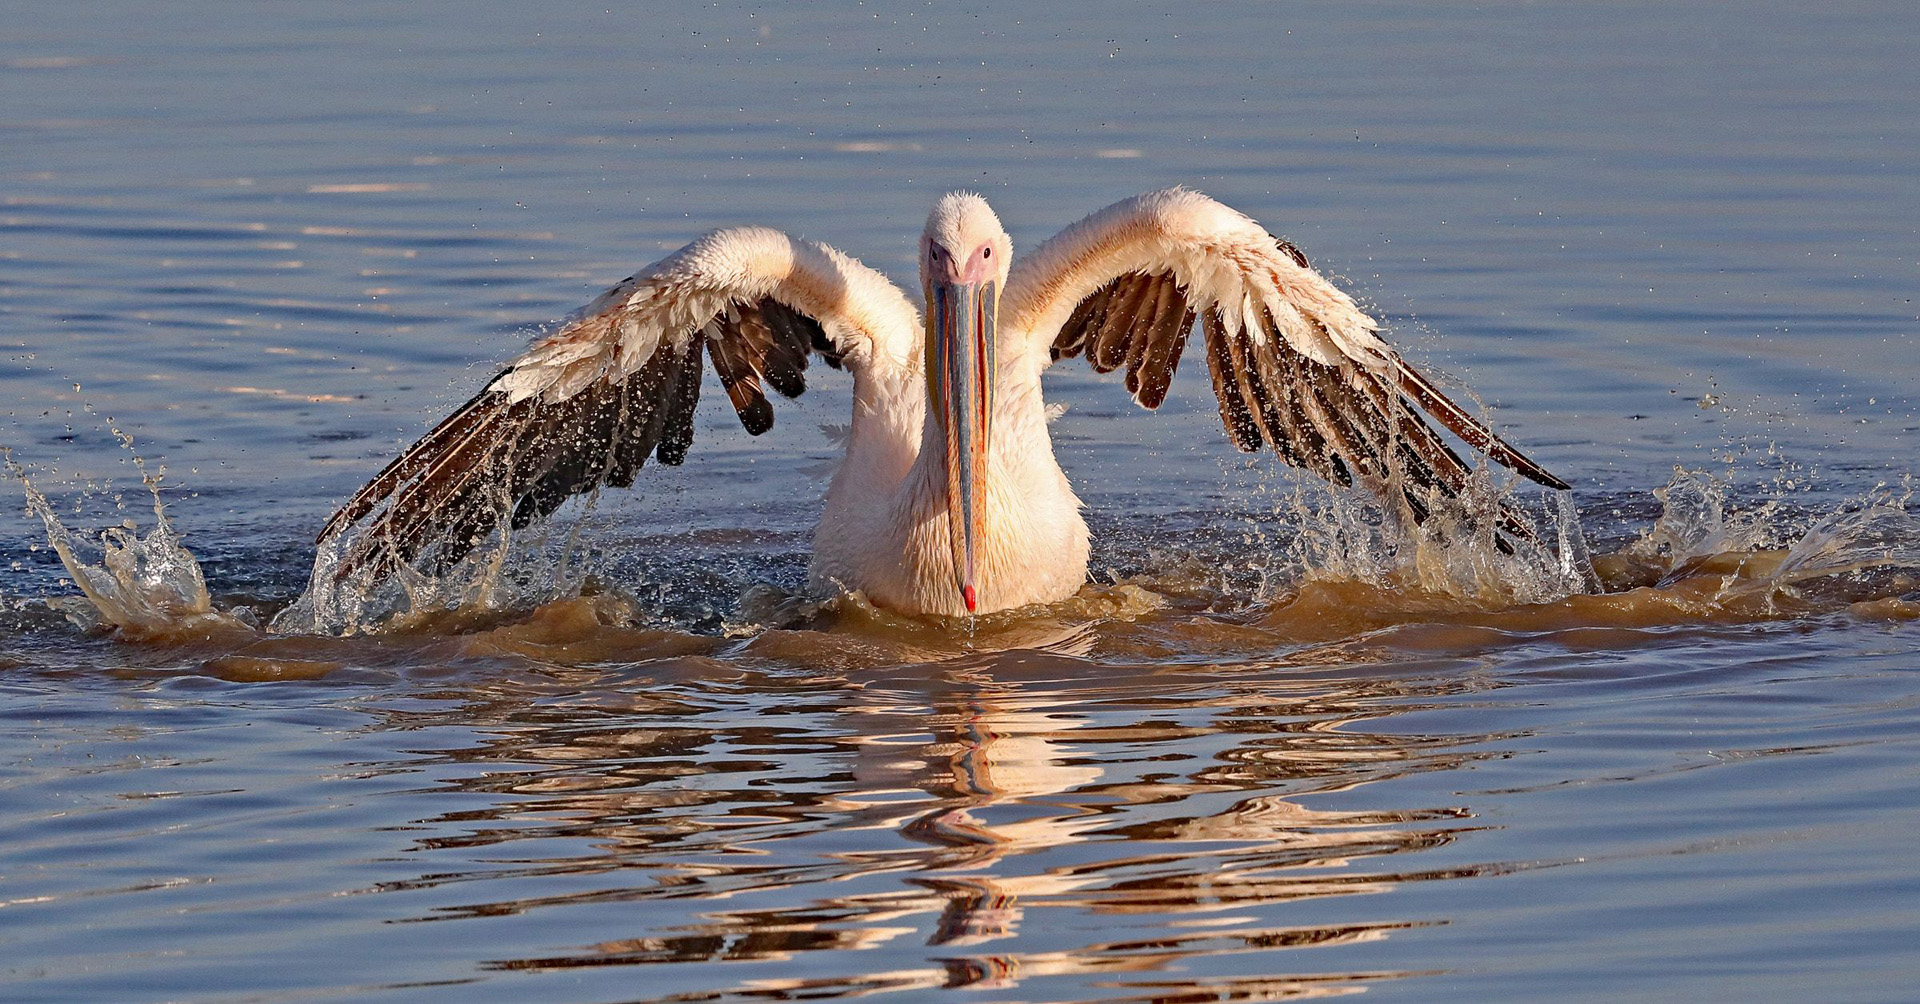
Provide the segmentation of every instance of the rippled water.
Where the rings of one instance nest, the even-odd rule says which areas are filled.
[[[105,4],[9,8],[0,42],[0,440],[50,507],[0,519],[0,994],[24,1000],[725,1000],[854,997],[1047,1001],[1269,1000],[1352,993],[1412,999],[1908,999],[1920,964],[1916,516],[1905,494],[1920,417],[1915,305],[1920,89],[1908,6],[1282,6],[833,9],[310,5],[295,11]],[[418,620],[381,635],[313,639],[258,630],[302,589],[324,515],[541,326],[709,226],[761,222],[827,240],[902,278],[930,200],[960,184],[983,189],[1024,248],[1098,205],[1168,183],[1190,183],[1256,216],[1363,297],[1414,361],[1465,379],[1512,438],[1571,483],[1606,595],[1470,588],[1368,566],[1341,542],[1337,502],[1225,446],[1203,376],[1187,372],[1160,415],[1139,413],[1110,382],[1067,367],[1049,377],[1059,451],[1096,527],[1095,584],[1062,608],[954,629],[841,603],[800,616],[776,597],[799,584],[844,386],[823,378],[757,440],[709,393],[691,460],[599,505],[581,530],[584,596]],[[136,456],[206,578],[204,615],[162,604],[157,631],[106,631],[50,547],[44,516],[64,521],[87,563],[124,519],[122,578],[178,582]]]

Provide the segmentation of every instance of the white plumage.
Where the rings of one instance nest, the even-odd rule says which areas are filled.
[[[1286,244],[1243,215],[1194,191],[1171,189],[1127,199],[1078,222],[1016,262],[1005,230],[981,197],[957,192],[937,204],[921,240],[923,313],[880,274],[832,248],[759,227],[715,231],[616,286],[513,362],[478,395],[385,469],[334,515],[321,539],[355,533],[340,573],[385,574],[401,563],[451,562],[508,519],[517,527],[542,517],[572,494],[631,482],[648,457],[679,464],[690,442],[703,351],[751,433],[773,425],[763,383],[788,396],[801,392],[811,352],[853,373],[852,422],[815,537],[810,579],[814,591],[863,590],[874,603],[912,613],[956,615],[1062,600],[1085,583],[1090,542],[1079,502],[1053,455],[1040,377],[1054,360],[1084,353],[1099,370],[1126,368],[1128,390],[1149,409],[1162,402],[1190,330],[1200,327],[1225,429],[1241,449],[1272,448],[1290,463],[1403,500],[1418,520],[1434,497],[1459,490],[1469,469],[1417,414],[1430,413],[1473,447],[1547,485],[1565,487],[1446,399],[1378,337],[1376,323]]]

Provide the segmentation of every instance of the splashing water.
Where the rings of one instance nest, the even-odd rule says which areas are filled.
[[[1920,518],[1908,510],[1912,489],[1881,486],[1810,519],[1788,519],[1778,498],[1743,511],[1732,506],[1732,479],[1679,469],[1669,484],[1653,493],[1662,506],[1659,517],[1621,550],[1585,561],[1580,539],[1571,531],[1556,542],[1560,565],[1516,545],[1510,579],[1487,578],[1486,552],[1451,555],[1461,541],[1418,541],[1411,553],[1341,551],[1336,543],[1354,538],[1353,524],[1333,522],[1313,544],[1327,564],[1297,568],[1297,577],[1268,603],[1259,624],[1279,636],[1301,640],[1348,639],[1391,628],[1409,645],[1499,645],[1502,638],[1563,631],[1584,632],[1585,644],[1612,636],[1631,646],[1650,630],[1721,623],[1746,623],[1840,612],[1873,621],[1920,618]],[[1414,625],[1440,625],[1439,634],[1412,631]]]
[[[351,535],[332,536],[320,542],[307,587],[297,600],[273,619],[271,629],[279,633],[340,635],[418,630],[436,623],[484,618],[579,596],[587,583],[589,569],[577,558],[584,513],[558,542],[550,539],[554,521],[542,521],[518,535],[501,528],[485,546],[478,546],[449,568],[433,575],[402,563],[389,576],[361,565],[342,575],[343,561],[356,542]]]
[[[98,564],[90,564],[79,554],[83,541],[65,527],[48,498],[36,489],[24,467],[14,458],[11,448],[0,447],[6,471],[20,482],[30,512],[43,523],[49,542],[85,599],[57,605],[81,629],[110,628],[129,638],[156,638],[251,629],[249,612],[215,610],[199,563],[183,545],[167,516],[161,490],[166,468],[150,473],[143,458],[133,453],[133,437],[117,429],[110,429],[133,458],[152,503],[155,525],[144,537],[137,535],[137,525],[130,519],[100,532],[101,553]]]
[[[1819,581],[1828,593],[1843,594],[1851,585],[1885,593],[1910,587],[1910,582],[1896,572],[1920,568],[1920,519],[1907,509],[1915,493],[1910,482],[1897,487],[1883,484],[1796,529],[1781,514],[1779,500],[1771,500],[1747,512],[1730,512],[1727,503],[1732,479],[1677,468],[1673,481],[1654,493],[1664,505],[1656,523],[1607,563],[1615,581],[1667,585],[1700,574],[1723,574],[1719,601],[1758,600],[1773,608],[1777,600],[1808,600],[1806,587]]]
[[[1297,487],[1286,506],[1298,528],[1296,536],[1281,548],[1280,575],[1270,589],[1290,590],[1302,582],[1317,579],[1346,580],[1415,590],[1487,607],[1540,603],[1601,589],[1571,492],[1547,492],[1545,506],[1537,513],[1525,507],[1510,485],[1500,485],[1484,467],[1475,475],[1459,498],[1434,500],[1432,512],[1418,526],[1402,512],[1372,498],[1319,485]]]
[[[1875,617],[1920,614],[1911,570],[1920,568],[1920,518],[1909,511],[1913,486],[1881,486],[1822,515],[1790,519],[1778,497],[1743,510],[1735,507],[1732,478],[1678,469],[1670,483],[1652,493],[1662,506],[1656,520],[1617,553],[1592,556],[1570,492],[1547,493],[1530,506],[1483,470],[1462,497],[1439,504],[1420,525],[1360,494],[1298,483],[1235,555],[1276,529],[1289,535],[1252,564],[1258,583],[1225,575],[1213,541],[1199,540],[1177,552],[1154,551],[1148,567],[1044,611],[1015,611],[983,623],[991,638],[1026,646],[1091,645],[1088,624],[1164,626],[1223,615],[1298,640],[1346,638],[1387,625],[1419,623],[1594,626],[1766,619],[1849,607]],[[330,539],[318,549],[306,589],[269,626],[276,635],[457,634],[591,593],[607,593],[597,561],[581,559],[584,513],[569,524],[549,519],[517,533],[502,532],[438,575],[403,566],[391,575],[337,574],[351,537]],[[82,596],[48,601],[83,629],[108,628],[131,640],[162,640],[260,630],[250,609],[216,610],[197,559],[181,542],[162,495],[165,472],[132,455],[152,504],[155,524],[143,537],[132,520],[100,531],[97,560],[84,553],[93,545],[67,527],[10,450],[0,453]],[[738,610],[721,621],[722,633],[740,638],[790,624],[919,637],[939,625],[912,625],[853,596],[826,602],[746,588]],[[617,628],[648,622],[686,631],[674,614],[630,599],[591,608],[622,611]],[[1496,533],[1492,512],[1530,517]],[[133,455],[133,439],[113,428],[123,448]]]

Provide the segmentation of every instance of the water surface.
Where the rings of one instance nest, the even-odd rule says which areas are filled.
[[[1915,307],[1920,75],[1908,53],[1917,17],[1901,4],[1433,8],[1423,5],[883,8],[328,5],[264,15],[207,3],[9,8],[0,49],[0,438],[78,536],[154,514],[132,457],[146,461],[224,619],[145,635],[94,630],[39,521],[16,509],[0,530],[0,998],[31,1000],[727,1000],[856,997],[1046,1001],[1274,1000],[1361,992],[1391,999],[1905,999],[1920,961],[1915,531],[1902,496],[1920,423]],[[599,505],[581,532],[593,577],[584,597],[334,640],[249,629],[305,585],[313,535],[330,509],[546,324],[708,227],[757,222],[826,240],[901,279],[930,201],[957,185],[985,191],[1023,249],[1113,199],[1179,182],[1258,217],[1363,299],[1413,361],[1473,386],[1504,431],[1574,486],[1583,526],[1617,593],[1603,597],[1413,589],[1314,546],[1326,500],[1227,446],[1193,360],[1160,414],[1140,413],[1111,381],[1066,367],[1048,377],[1060,454],[1097,529],[1095,585],[1062,609],[952,631],[845,604],[803,625],[766,629],[741,594],[797,586],[845,387],[823,371],[766,438],[748,438],[710,385],[692,458]]]

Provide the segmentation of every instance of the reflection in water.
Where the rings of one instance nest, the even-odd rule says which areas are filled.
[[[949,664],[811,680],[735,670],[666,689],[571,669],[532,695],[521,685],[462,695],[453,709],[389,713],[388,727],[416,728],[449,718],[474,725],[486,740],[439,754],[472,771],[454,788],[487,797],[491,807],[436,816],[415,848],[435,861],[453,854],[467,864],[383,889],[473,888],[478,894],[413,921],[467,920],[625,906],[591,929],[626,926],[631,933],[536,957],[499,958],[487,964],[502,971],[655,964],[764,963],[766,967],[711,976],[702,986],[731,982],[733,994],[830,996],[927,987],[1009,987],[1046,976],[1180,973],[1178,981],[1119,979],[1120,999],[1183,1000],[1176,986],[1209,998],[1270,999],[1352,991],[1392,973],[1296,976],[1311,964],[1242,960],[1211,979],[1205,959],[1374,940],[1439,917],[1328,924],[1293,921],[1289,904],[1495,870],[1422,869],[1398,856],[1445,845],[1475,828],[1465,807],[1340,811],[1310,808],[1305,799],[1415,772],[1449,769],[1481,756],[1496,737],[1370,732],[1368,724],[1468,686],[1457,677],[1339,682],[1284,680],[1229,666],[1140,677],[1063,658],[1034,656],[1017,665]],[[926,965],[879,972],[837,953],[918,942]],[[499,894],[537,876],[539,893],[520,897]]]
[[[217,4],[171,4],[161,19],[122,1],[9,19],[5,41],[1,432],[66,530],[22,514],[19,482],[0,475],[0,804],[0,1000],[613,1000],[937,995],[936,983],[988,1001],[1269,999],[1332,993],[1482,999],[1910,999],[1919,926],[1913,766],[1920,758],[1920,512],[1901,496],[1841,500],[1912,469],[1920,406],[1913,303],[1919,99],[1906,39],[1877,8],[1771,3],[1731,19],[1713,5],[1488,4],[1410,20],[1408,5],[1320,4],[1304,19],[1255,4],[1127,13],[1110,5],[1032,4],[997,22],[943,5],[788,14],[767,5],[503,5],[457,19],[436,5],[305,5],[299,19],[232,18]],[[1480,595],[1471,562],[1423,592],[1379,573],[1348,528],[1286,505],[1292,482],[1238,464],[1196,359],[1157,416],[1135,414],[1118,382],[1055,370],[1074,406],[1051,430],[1108,546],[1070,637],[964,636],[997,659],[854,607],[830,630],[732,635],[742,586],[803,581],[818,422],[846,420],[850,389],[824,380],[753,440],[710,386],[697,464],[603,503],[582,538],[611,559],[586,569],[624,595],[326,640],[258,631],[307,582],[313,535],[335,503],[486,374],[466,369],[713,220],[831,233],[884,272],[912,273],[896,223],[925,213],[928,187],[975,183],[1022,201],[1041,238],[1072,208],[1183,179],[1257,210],[1366,292],[1412,357],[1465,375],[1580,488],[1578,502],[1610,593]],[[135,466],[90,399],[171,471],[165,533]],[[1596,863],[1477,881],[1441,878],[1574,858]],[[1725,489],[1684,477],[1651,498],[1675,462],[1733,475]]]
[[[1653,526],[1591,567],[1603,592],[1488,590],[1488,578],[1315,566],[1252,589],[1218,574],[1204,537],[1181,562],[1114,575],[1062,604],[955,625],[899,619],[854,598],[786,607],[803,630],[764,628],[746,638],[695,634],[628,595],[595,590],[521,611],[474,607],[424,613],[386,632],[340,638],[265,634],[238,620],[215,632],[194,619],[120,630],[129,659],[241,681],[379,678],[389,684],[375,745],[418,734],[454,736],[416,750],[439,783],[401,792],[410,844],[398,878],[341,885],[418,941],[459,943],[454,981],[642,974],[650,999],[821,998],[956,987],[1105,1001],[1267,1000],[1340,994],[1456,965],[1457,955],[1420,953],[1442,934],[1397,935],[1475,916],[1455,879],[1509,874],[1532,854],[1455,848],[1516,788],[1478,787],[1479,808],[1435,803],[1416,777],[1506,755],[1513,734],[1490,733],[1478,693],[1527,648],[1653,650],[1689,634],[1725,638],[1727,625],[1828,616],[1882,623],[1915,617],[1920,528],[1903,495],[1882,492],[1799,523],[1727,513],[1715,484],[1677,477]],[[159,597],[142,568],[188,568],[185,563],[105,561],[95,594]],[[1459,731],[1426,735],[1413,724],[1431,706],[1468,712]],[[168,557],[177,551],[172,532],[125,540],[123,554]],[[1750,745],[1755,756],[1836,749],[1816,741]],[[1413,790],[1414,805],[1366,804]],[[77,577],[92,567],[62,554]]]

